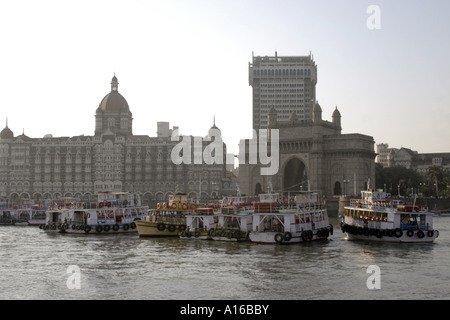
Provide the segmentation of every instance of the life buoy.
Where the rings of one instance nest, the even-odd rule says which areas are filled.
[[[276,235],[275,233],[274,239],[276,243],[281,244],[283,240],[283,235],[281,233],[277,233]]]
[[[284,240],[286,241],[290,241],[292,238],[292,234],[290,232],[286,232],[284,235]]]
[[[161,204],[159,203],[157,203],[157,209],[161,209]]]
[[[177,209],[177,204],[175,203],[172,204],[172,209]]]
[[[185,210],[189,209],[188,208],[188,205],[185,203],[182,204],[182,209]]]
[[[157,229],[160,231],[164,231],[166,227],[164,223],[158,223],[157,225]]]
[[[198,207],[194,204],[191,204],[190,207],[191,210],[194,210]]]

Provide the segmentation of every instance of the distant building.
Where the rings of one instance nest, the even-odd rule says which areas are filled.
[[[377,163],[383,164],[383,167],[390,167],[401,166],[406,168],[415,170],[419,173],[424,174],[428,173],[428,168],[433,165],[442,166],[442,167],[450,170],[450,153],[418,153],[418,152],[404,147],[398,148],[389,148],[388,143],[377,144]]]
[[[307,56],[278,56],[276,51],[274,56],[253,56],[252,61],[249,65],[249,84],[253,89],[253,129],[262,129],[267,128],[267,123],[268,113],[271,107],[275,107],[277,111],[277,121],[288,121],[293,111],[299,120],[311,120],[314,103],[316,99],[317,67],[311,55]]]
[[[138,192],[148,202],[164,200],[178,186],[178,191],[187,193],[191,197],[216,198],[221,196],[223,190],[234,194],[232,180],[226,176],[225,164],[174,164],[171,158],[172,148],[179,142],[171,140],[172,132],[168,122],[158,122],[157,136],[132,135],[132,114],[126,100],[118,91],[118,79],[114,76],[111,82],[111,90],[101,101],[95,113],[95,132],[94,136],[55,137],[48,135],[42,138],[31,138],[23,134],[15,136],[8,125],[0,132],[0,198],[9,198],[14,204],[26,199],[55,199],[63,197],[71,197],[94,200],[98,191],[121,191]],[[209,143],[204,139],[200,139],[202,150]],[[214,124],[212,128],[219,130]]]

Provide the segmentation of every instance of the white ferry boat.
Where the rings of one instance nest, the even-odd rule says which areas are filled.
[[[187,194],[175,192],[174,194],[169,195],[169,201],[167,202],[158,203],[156,209],[149,210],[148,216],[144,219],[136,222],[137,229],[139,237],[167,237],[171,236],[176,237],[180,235],[178,233],[186,230],[186,215],[188,214],[197,208],[195,204],[188,201]]]
[[[216,212],[217,216],[217,222],[214,228],[209,230],[209,235],[211,239],[218,241],[249,241],[249,234],[251,230],[254,209],[253,205],[248,196],[242,195],[225,196],[221,201],[219,211]]]
[[[186,221],[186,230],[178,232],[180,239],[194,239],[207,240],[212,239],[210,234],[214,229],[217,225],[218,221],[218,215],[214,213],[213,208],[198,208],[194,211],[192,211],[185,215]]]
[[[72,208],[68,208],[63,205],[53,204],[55,205],[50,205],[46,211],[46,215],[45,224],[41,225],[39,228],[50,234],[60,233],[62,229],[64,230],[68,228],[69,214],[69,210]]]
[[[279,201],[274,198],[272,201],[266,200],[265,204],[259,203],[255,205],[255,212],[253,215],[253,220],[252,229],[250,235],[250,241],[258,243],[285,244],[327,239],[330,234],[333,234],[333,226],[329,223],[327,211],[325,202],[320,200],[318,193],[312,192],[305,192],[297,195],[295,201],[295,205],[285,208],[279,205]]]
[[[30,207],[24,207],[16,209],[15,212],[16,221],[15,221],[14,225],[29,226],[29,225],[34,226],[40,226],[45,224],[46,218],[46,209],[37,205],[33,205]]]
[[[439,235],[439,231],[433,229],[433,213],[426,210],[416,205],[406,205],[395,200],[393,201],[386,200],[386,192],[378,191],[369,190],[365,191],[361,191],[361,199],[350,199],[350,206],[346,206],[342,217],[341,228],[342,232],[346,233],[349,240],[363,240],[393,242],[433,242]]]
[[[139,195],[125,192],[100,192],[98,195],[98,201],[95,208],[89,208],[89,204],[79,202],[68,205],[60,205],[56,208],[52,207],[47,210],[47,224],[43,227],[44,231],[53,232],[57,230],[62,233],[77,234],[123,233],[128,233],[137,232],[136,227],[136,221],[143,219],[148,215],[148,206],[143,205]]]
[[[253,211],[241,210],[243,211],[237,211],[233,213],[218,214],[218,222],[215,228],[210,230],[209,234],[210,234],[211,239],[218,241],[248,241],[249,234],[251,230],[252,221],[253,217]]]

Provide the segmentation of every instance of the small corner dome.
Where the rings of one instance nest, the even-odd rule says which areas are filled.
[[[9,127],[7,125],[0,133],[0,138],[3,139],[13,139],[14,137],[14,135],[11,129],[7,128]]]
[[[316,102],[315,107],[314,105],[313,111],[318,112],[322,112],[322,110],[318,102]]]
[[[338,109],[337,110],[337,105],[332,115],[332,117],[341,117],[341,115]]]
[[[214,119],[213,124],[208,131],[208,136],[206,137],[210,138],[214,136],[220,138],[221,136],[221,130],[216,126],[215,121],[215,116]]]

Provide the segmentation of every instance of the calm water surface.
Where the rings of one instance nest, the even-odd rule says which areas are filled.
[[[440,232],[440,236],[433,244],[399,244],[356,242],[345,240],[339,228],[339,219],[331,218],[335,231],[328,241],[311,243],[287,245],[271,245],[193,240],[180,240],[176,238],[159,238],[141,239],[136,235],[48,235],[36,227],[0,226],[0,299],[242,299],[450,299],[450,217],[435,217],[434,225]],[[381,290],[369,290],[366,284],[370,275],[367,271],[368,265],[378,265],[381,271]],[[68,289],[67,280],[73,275],[67,272],[70,265],[77,265],[80,270],[80,289]]]

